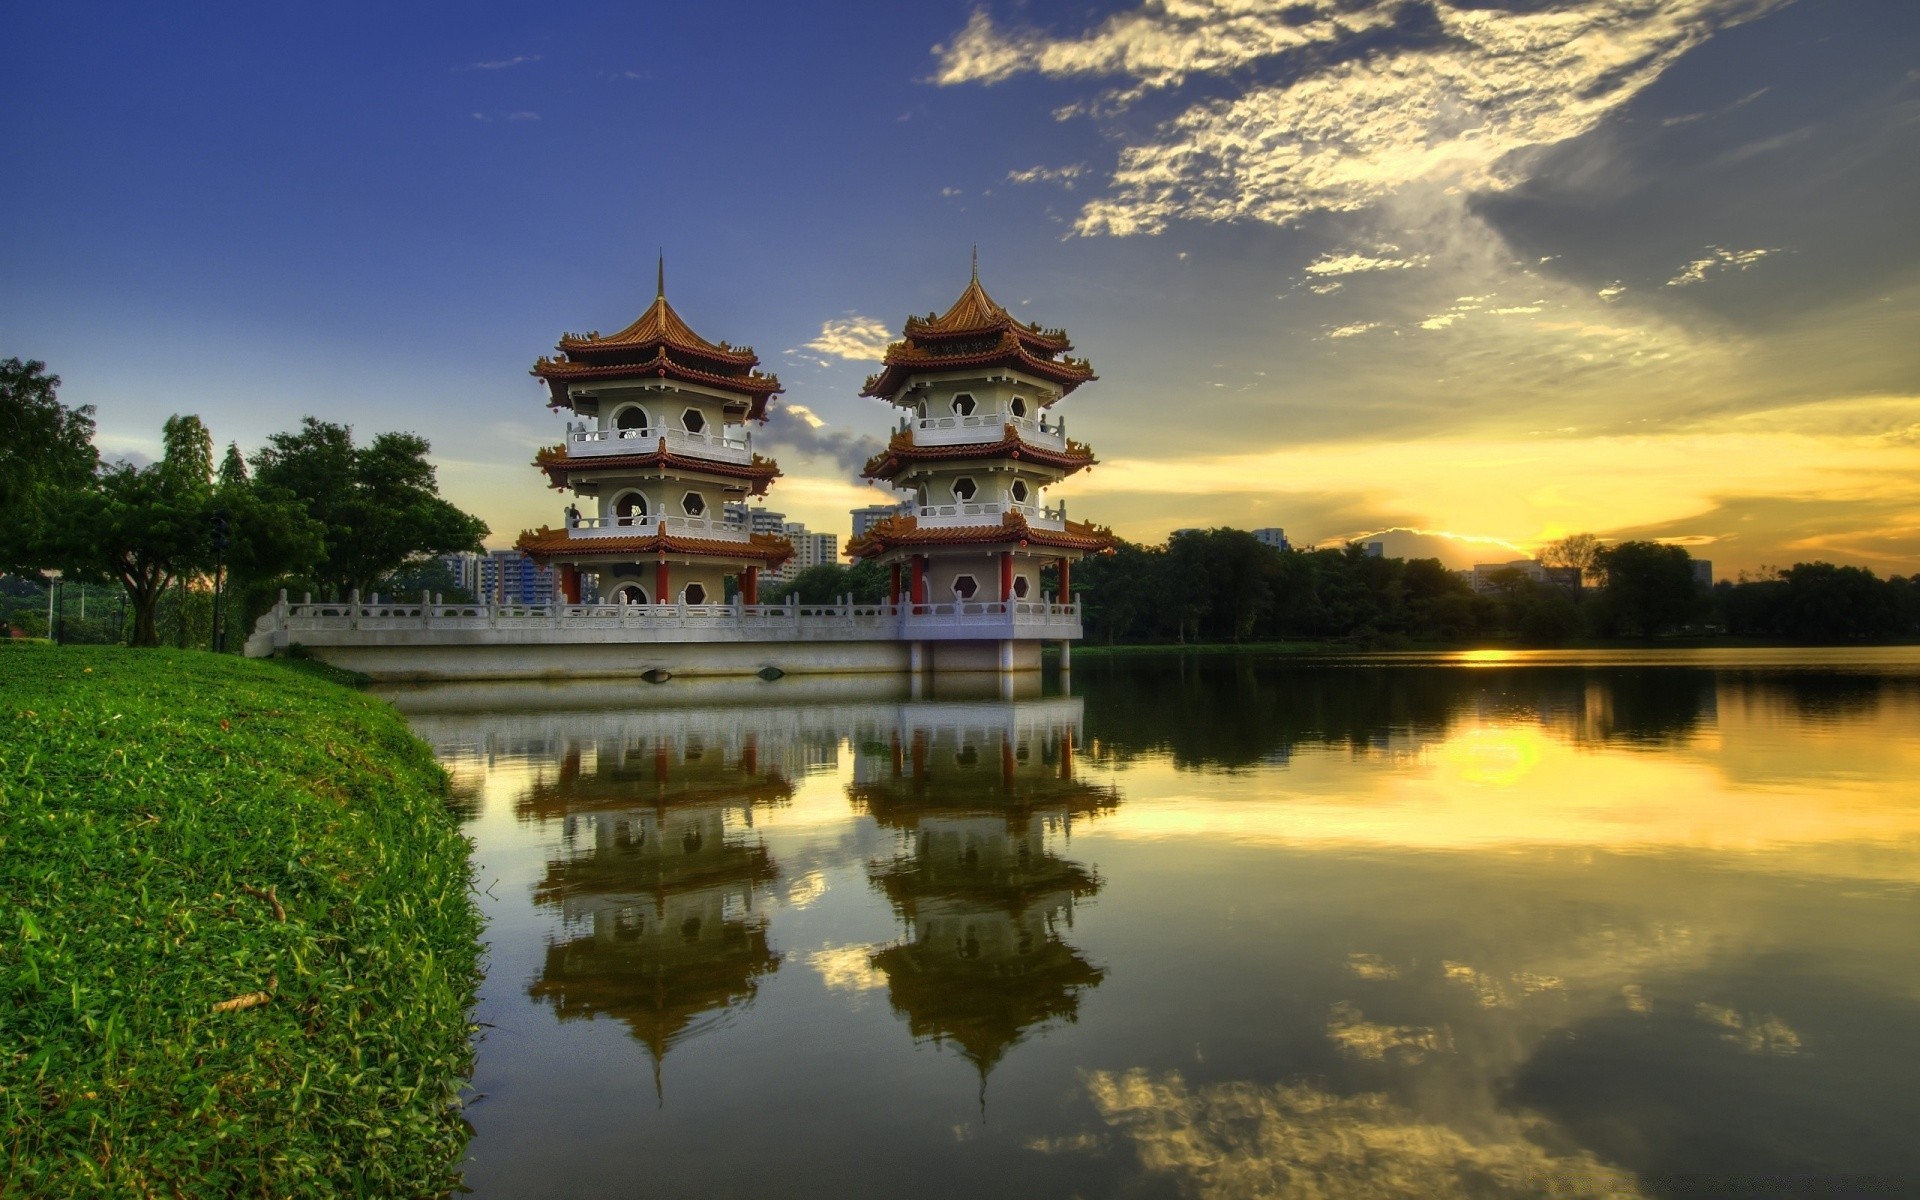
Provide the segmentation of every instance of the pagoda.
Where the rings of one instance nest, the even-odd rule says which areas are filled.
[[[1070,565],[1085,554],[1109,552],[1114,540],[1106,529],[1067,520],[1064,504],[1047,505],[1048,488],[1096,462],[1090,447],[1069,439],[1054,405],[1095,376],[1088,361],[1067,357],[1072,346],[1064,331],[1021,322],[988,295],[979,280],[977,260],[971,280],[945,314],[907,318],[902,339],[887,348],[882,371],[867,380],[862,395],[887,401],[901,409],[901,422],[884,450],[866,462],[863,477],[912,494],[897,515],[883,518],[847,545],[847,555],[890,565],[892,603],[909,603],[916,614],[938,605],[997,605],[1002,613],[1040,599],[1041,569],[1055,565],[1059,598],[1070,602]]]
[[[744,425],[765,420],[768,403],[782,389],[777,377],[757,371],[759,360],[750,347],[711,342],[694,332],[666,300],[662,263],[653,302],[635,321],[615,334],[564,334],[553,357],[540,358],[530,372],[548,385],[550,408],[572,412],[564,442],[540,451],[535,462],[554,488],[572,492],[563,527],[524,532],[517,546],[538,562],[555,566],[567,604],[581,603],[583,573],[593,574],[603,603],[718,605],[732,576],[745,603],[756,603],[759,571],[785,562],[793,550],[784,538],[755,533],[726,517],[726,505],[764,494],[780,472],[776,463],[753,452]]]

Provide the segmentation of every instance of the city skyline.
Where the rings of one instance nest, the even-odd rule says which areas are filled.
[[[891,499],[856,478],[894,416],[856,393],[907,315],[945,308],[964,285],[974,244],[988,291],[1020,317],[1066,328],[1101,376],[1068,406],[1072,435],[1101,447],[1101,465],[1059,490],[1076,514],[1148,543],[1179,527],[1286,527],[1297,544],[1354,538],[1466,567],[1575,531],[1679,541],[1723,574],[1818,557],[1908,575],[1920,550],[1920,118],[1920,13],[1896,0],[1593,0],[1409,4],[1108,3],[1096,7],[995,3],[839,7],[840,20],[768,5],[653,14],[594,4],[552,11],[253,13],[244,19],[83,9],[10,12],[15,43],[38,49],[5,84],[4,127],[32,164],[1,203],[17,248],[0,300],[10,354],[46,360],[68,404],[95,404],[106,454],[152,455],[167,414],[192,411],[248,451],[309,413],[372,433],[408,428],[431,439],[445,495],[488,521],[498,547],[564,506],[529,463],[562,429],[526,370],[564,330],[619,329],[650,301],[660,251],[673,304],[704,337],[751,343],[787,387],[753,440],[786,470],[767,502],[818,531],[846,531],[849,510]]]

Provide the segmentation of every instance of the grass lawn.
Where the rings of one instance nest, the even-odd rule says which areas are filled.
[[[477,978],[479,918],[471,899],[467,844],[447,806],[445,775],[392,709],[297,666],[162,650],[0,644],[0,1123],[0,1195],[425,1196],[449,1192],[468,1136],[457,1098],[471,1060],[468,1013]]]

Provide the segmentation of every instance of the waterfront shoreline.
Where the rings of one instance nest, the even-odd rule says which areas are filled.
[[[470,1016],[481,955],[466,841],[450,809],[447,776],[389,705],[355,692],[313,664],[261,663],[200,653],[87,647],[0,647],[0,709],[9,733],[0,743],[0,980],[16,1051],[0,1064],[0,1094],[11,1142],[0,1167],[0,1192],[51,1196],[110,1193],[442,1195],[455,1187],[468,1134],[459,1099],[472,1059]]]

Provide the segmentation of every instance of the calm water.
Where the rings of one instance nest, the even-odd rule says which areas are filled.
[[[468,1181],[483,1196],[945,1196],[1920,1195],[1920,651],[1826,655],[1534,656],[1315,665],[1223,659],[1082,660],[1069,688],[908,699],[901,684],[856,680],[688,685],[472,686],[391,693],[453,772],[466,803],[491,925]]]

